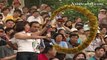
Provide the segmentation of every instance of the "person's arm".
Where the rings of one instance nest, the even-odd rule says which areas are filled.
[[[71,31],[68,27],[64,26],[64,24],[61,26],[64,27],[67,31],[71,32]]]
[[[25,39],[23,40],[30,39],[39,39],[44,38],[48,38],[48,36],[40,36],[34,33],[30,34],[32,35],[27,35],[26,33],[24,34],[20,33],[16,33],[15,36],[16,39]]]
[[[6,35],[5,36],[7,44],[15,50],[17,50],[17,46],[13,44],[11,43],[13,42],[9,41],[9,37]]]
[[[39,33],[39,35],[42,35],[47,29],[48,27],[49,29],[50,21],[47,21],[46,25],[45,26]]]

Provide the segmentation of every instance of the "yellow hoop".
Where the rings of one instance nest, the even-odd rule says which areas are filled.
[[[80,6],[70,5],[65,5],[61,7],[54,11],[50,19],[53,20],[56,15],[60,12],[67,9],[72,9],[77,11],[85,15],[89,20],[90,29],[90,33],[88,37],[83,43],[84,44],[82,44],[77,47],[73,48],[63,48],[57,45],[54,45],[54,46],[58,52],[65,53],[76,53],[84,49],[89,46],[89,45],[94,39],[96,35],[98,27],[97,17],[87,9]]]

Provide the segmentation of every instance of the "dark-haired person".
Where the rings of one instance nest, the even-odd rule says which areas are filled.
[[[50,59],[55,57],[56,53],[56,52],[55,48],[51,45],[47,45],[44,49],[44,51],[40,54],[38,56],[38,60],[50,60]]]
[[[48,22],[46,25],[46,27],[45,25],[43,29],[40,29],[41,27],[39,22],[35,21],[34,21],[30,23],[30,31],[33,33],[37,33],[39,35],[46,34],[44,32],[48,29],[47,25],[48,27]],[[37,39],[35,40],[34,38],[33,47],[36,53],[40,53],[40,43],[43,42],[43,39]],[[44,39],[44,41],[45,41],[45,40]]]
[[[14,28],[15,23],[12,19],[8,19],[5,23],[5,28],[4,26],[5,29],[10,28]]]
[[[16,60],[31,60],[35,58],[35,57],[32,56],[36,53],[35,52],[32,46],[33,46],[32,43],[33,43],[33,39],[46,38],[49,36],[40,36],[35,33],[31,33],[30,31],[30,27],[28,22],[24,22],[20,21],[16,23],[16,25],[15,29],[17,33],[16,33],[14,37],[15,37],[16,42],[18,46],[18,50]]]
[[[43,18],[41,17],[39,12],[37,11],[35,11],[30,14],[32,15],[28,17],[27,21],[29,22],[36,21],[40,23],[41,24],[43,24]]]
[[[0,59],[3,60],[1,59],[6,60],[15,58],[16,55],[14,55],[14,51],[13,50],[7,43],[6,38],[4,34],[5,34],[4,28],[0,26]]]
[[[10,11],[8,7],[5,7],[0,11],[3,13],[1,13],[3,17],[2,20],[3,22],[6,16],[7,17],[9,15],[9,11]]]
[[[72,48],[76,47],[80,45],[78,42],[78,38],[79,38],[78,34],[72,34],[71,32],[70,36],[70,40],[66,43],[68,44],[68,48]],[[67,53],[66,58],[73,58],[74,54],[68,54]]]
[[[80,53],[75,54],[73,58],[73,60],[80,60],[84,59],[85,60],[86,58],[86,54],[82,52],[78,52]]]
[[[66,48],[68,48],[68,46],[66,42],[62,40],[64,39],[64,38],[63,34],[59,33],[56,33],[53,37],[52,42],[53,44],[57,44],[61,47]],[[60,60],[64,60],[66,55],[67,54],[61,53],[57,53],[56,55],[56,59],[57,58]]]
[[[100,59],[105,53],[105,49],[102,47],[97,47],[95,50],[95,55],[90,58],[89,60],[100,60]]]

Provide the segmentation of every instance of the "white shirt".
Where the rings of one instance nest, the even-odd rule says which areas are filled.
[[[35,39],[37,40],[34,40],[32,44],[33,46],[33,48],[36,53],[40,53],[40,48],[39,50],[41,41],[40,39]]]
[[[29,16],[31,17],[28,17],[27,21],[29,22],[36,21],[40,23],[41,24],[43,24],[43,18],[40,16],[36,18],[33,16]]]
[[[34,40],[32,39],[25,39],[27,40],[20,39],[16,39],[17,41],[18,48],[18,52],[35,52],[33,48],[32,43]],[[24,30],[23,32],[19,32],[21,33],[25,33]],[[31,35],[31,33],[28,33],[26,34]]]

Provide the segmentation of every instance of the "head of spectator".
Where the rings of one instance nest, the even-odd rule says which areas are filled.
[[[8,7],[4,7],[1,11],[5,17],[6,15],[7,17],[8,12],[9,14],[10,9]]]
[[[84,30],[83,27],[77,28],[78,30],[78,34],[81,34],[79,35],[84,34]]]
[[[15,24],[15,23],[12,19],[8,19],[5,23],[5,27],[8,28],[13,28]]]
[[[100,9],[100,14],[106,14],[107,13],[107,9],[103,7],[103,8]]]
[[[21,18],[22,21],[26,21],[27,17],[27,15],[25,14],[21,14],[20,18]],[[20,20],[20,19],[19,18],[19,20]]]
[[[29,12],[29,8],[25,6],[22,8],[23,15],[24,14],[25,14]]]
[[[33,5],[35,6],[31,6],[31,9],[37,10],[37,6]]]
[[[51,7],[50,6],[46,6],[45,9],[46,12],[51,12]]]
[[[76,17],[75,19],[74,17],[75,23],[79,23],[83,21],[82,20],[80,17]]]
[[[101,29],[100,27],[100,32],[103,37],[105,36],[107,32],[107,28],[103,27]]]
[[[13,3],[14,8],[16,9],[20,7],[21,5],[20,1],[18,0],[14,0]]]
[[[39,8],[40,12],[44,10],[45,10],[45,8],[49,5],[45,4],[41,4]]]
[[[33,11],[32,13],[32,17],[33,16],[36,18],[40,16],[40,13],[37,11]]]
[[[5,5],[4,1],[0,1],[0,9],[4,8],[5,6]]]
[[[15,9],[13,15],[14,19],[15,18],[21,17],[20,16],[22,13],[20,9]]]
[[[77,28],[83,28],[84,24],[81,22],[75,24],[75,28],[79,29]]]
[[[79,45],[78,42],[78,38],[79,38],[78,34],[71,33],[70,36],[70,41],[69,42],[72,46],[73,47],[77,47]]]
[[[24,32],[29,32],[30,31],[30,27],[28,22],[18,21],[17,21],[15,25],[15,31],[17,32],[26,31]]]
[[[64,29],[60,29],[59,28],[58,33],[65,35],[66,34]]]
[[[66,16],[62,16],[62,18],[64,21],[64,22],[68,21],[68,17]]]
[[[51,45],[47,45],[44,49],[42,53],[43,54],[45,54],[45,56],[48,56],[48,59],[54,58],[56,56],[56,52],[55,48]]]
[[[96,48],[95,49],[95,56],[93,56],[97,59],[100,59],[105,53],[105,49],[102,47],[98,47]]]
[[[53,38],[54,38],[54,39],[56,43],[60,43],[64,38],[63,34],[59,33],[56,33]]]
[[[73,58],[73,60],[77,60],[81,59],[82,60],[82,59],[86,59],[86,54],[82,52],[78,52],[80,53],[75,54]]]
[[[14,32],[15,33],[13,28],[6,28],[5,31],[6,35],[10,38],[12,38],[14,36]]]
[[[69,28],[70,29],[72,29],[72,22],[70,20],[65,22],[65,26]]]
[[[30,31],[32,32],[36,32],[40,30],[40,26],[39,22],[35,21],[31,22],[30,23]]]

